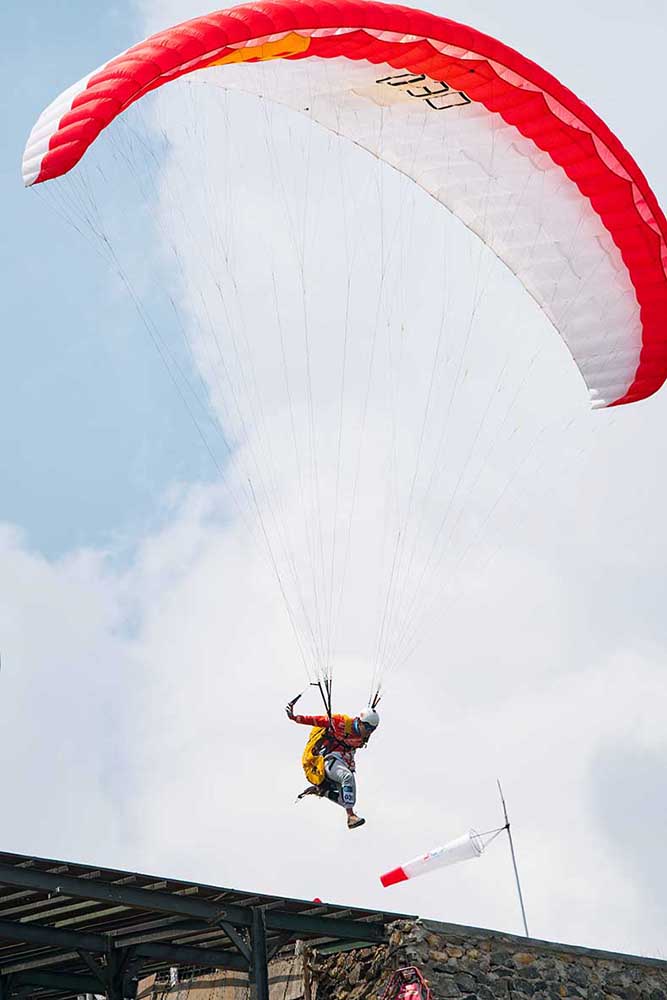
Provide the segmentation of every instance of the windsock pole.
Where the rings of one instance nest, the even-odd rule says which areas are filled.
[[[526,937],[530,937],[527,922],[523,898],[518,871],[510,824],[506,805],[501,785],[498,778],[497,783],[503,809],[505,822],[505,830],[507,831],[514,873],[522,917],[525,934]]]

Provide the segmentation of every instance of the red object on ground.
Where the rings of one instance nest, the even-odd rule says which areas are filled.
[[[398,969],[392,976],[379,1000],[434,1000],[427,982],[421,973],[415,966]]]

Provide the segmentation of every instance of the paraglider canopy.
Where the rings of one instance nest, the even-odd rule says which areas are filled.
[[[565,339],[587,383],[594,405],[605,406],[641,399],[658,390],[667,375],[666,305],[667,224],[651,189],[631,156],[604,123],[582,102],[539,66],[482,32],[422,11],[374,2],[285,0],[241,6],[184,22],[139,43],[69,88],[42,113],[31,134],[24,154],[23,177],[28,186],[69,172],[108,123],[148,92],[194,71],[217,67],[224,83],[266,93],[267,77],[257,72],[258,64],[280,60],[288,69],[272,76],[269,97],[288,104],[364,146],[409,175],[462,218],[517,274]],[[494,141],[494,174],[486,166],[490,136]],[[413,158],[415,135],[428,157]],[[561,272],[569,272],[567,281],[554,284]]]

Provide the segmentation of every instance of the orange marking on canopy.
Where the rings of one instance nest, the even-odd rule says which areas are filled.
[[[256,45],[249,45],[238,49],[206,65],[215,66],[236,63],[265,61],[297,55],[307,51],[311,42],[311,38],[292,32],[283,38],[277,40]]]

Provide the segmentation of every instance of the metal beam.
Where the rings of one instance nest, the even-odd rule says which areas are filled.
[[[251,915],[249,909],[240,905],[228,904],[222,907],[217,904],[185,896],[158,891],[79,879],[79,878],[29,869],[20,869],[11,865],[0,864],[0,883],[31,888],[71,897],[123,904],[131,907],[177,914],[208,920],[225,919],[239,926],[251,926]]]
[[[254,985],[255,995],[254,1000],[269,1000],[269,986],[266,929],[266,915],[262,909],[258,907],[252,910],[252,920],[251,940],[252,946],[251,981]]]
[[[93,955],[86,951],[79,950],[78,955],[88,968],[93,977],[97,979],[98,983],[98,988],[104,989],[106,984],[106,971],[102,965]]]
[[[293,936],[291,932],[287,932],[284,934],[266,943],[268,947],[267,953],[268,959],[270,961],[278,954],[281,949],[289,944]]]
[[[134,954],[134,948],[127,949],[126,960],[123,967],[123,982],[125,995],[136,999],[138,982],[141,977],[141,970],[144,963],[142,959]]]
[[[296,913],[272,911],[266,914],[266,925],[269,930],[291,931],[300,936],[311,934],[324,937],[329,936],[335,939],[356,940],[361,940],[373,943],[383,943],[385,939],[385,933],[383,924],[364,923],[347,919],[338,919],[334,916],[320,917]]]
[[[136,936],[143,932],[151,932],[155,930],[172,928],[188,930],[192,927],[202,927],[207,926],[206,922],[200,920],[184,919],[176,915],[165,916],[159,915],[147,915],[146,919],[138,922],[132,921],[131,925],[111,928],[106,932],[112,937],[132,935]],[[145,940],[150,940],[148,933]],[[0,920],[3,913],[0,909]]]
[[[112,936],[117,938],[122,934],[122,941],[124,946],[146,943],[153,941],[178,940],[190,935],[198,935],[216,933],[220,937],[220,931],[204,921],[184,921],[178,920],[166,924],[162,923],[154,929],[136,929],[132,926],[121,928],[107,932]],[[150,925],[142,925],[146,928]]]
[[[101,987],[98,979],[92,975],[61,973],[56,973],[45,971],[30,971],[26,972],[18,972],[12,976],[13,983],[18,986],[39,986],[50,989],[77,994],[95,994],[100,992]]]
[[[134,954],[134,948],[128,948],[121,951],[112,951],[107,957],[105,993],[108,1000],[123,1000],[131,995],[136,994],[136,988],[131,985],[126,970]]]
[[[4,975],[36,969],[43,969],[50,966],[63,966],[63,964],[78,960],[80,956],[77,951],[65,952],[59,951],[55,953],[51,950],[47,952],[40,950],[35,953],[30,948],[27,959],[19,956],[4,955],[5,964],[2,965],[1,972]],[[12,956],[16,960],[10,962]]]
[[[241,971],[248,971],[248,962],[241,956],[232,952],[193,946],[156,943],[149,943],[135,946],[135,951],[138,956],[161,960],[174,964],[186,964]]]
[[[111,938],[106,935],[82,933],[37,925],[0,921],[0,936],[8,939],[99,954],[106,954],[111,951],[125,948],[122,938]],[[238,954],[221,950],[166,943],[148,942],[134,945],[134,951],[137,956],[167,961],[176,964],[192,964],[243,971],[247,971],[248,963]]]
[[[107,949],[107,939],[101,935],[68,931],[45,926],[0,920],[0,938],[19,941],[41,945],[51,945],[71,950],[82,950],[97,953],[105,953]]]
[[[138,970],[133,960],[132,949],[127,949],[125,953],[111,953],[108,957],[108,964],[99,963],[92,955],[80,951],[80,957],[90,969],[92,975],[53,973],[46,971],[31,971],[18,973],[12,977],[13,983],[21,985],[36,985],[63,991],[76,991],[80,993],[106,994],[111,1000],[127,1000],[136,996],[136,983],[132,981],[132,977]]]
[[[251,956],[250,948],[244,937],[230,924],[225,921],[220,921],[219,925],[238,950],[248,962]]]

